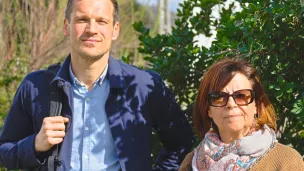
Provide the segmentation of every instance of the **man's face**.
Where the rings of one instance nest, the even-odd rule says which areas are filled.
[[[75,0],[71,12],[70,23],[66,18],[64,24],[64,34],[70,38],[71,50],[72,56],[77,56],[83,58],[87,60],[95,61],[101,59],[104,55],[109,56],[109,52],[111,45],[112,40],[116,40],[119,34],[119,30],[120,26],[118,22],[114,24],[114,15],[113,17],[114,10],[114,6],[110,0]]]

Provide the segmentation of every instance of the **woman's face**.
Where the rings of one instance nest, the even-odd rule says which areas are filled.
[[[212,118],[214,122],[217,126],[219,130],[220,136],[225,135],[225,136],[233,134],[238,136],[240,138],[246,135],[250,129],[253,123],[254,119],[254,115],[257,114],[256,105],[254,99],[252,103],[240,106],[239,104],[243,101],[241,100],[237,101],[238,105],[235,101],[231,95],[228,99],[227,104],[221,107],[209,106],[208,114],[210,118]],[[247,77],[240,73],[236,73],[232,80],[220,91],[230,94],[230,95],[236,92],[234,98],[237,100],[237,98],[242,98],[243,94],[239,94],[235,91],[246,89],[253,89],[252,84],[247,78]],[[243,99],[248,100],[249,96],[243,96]],[[216,101],[213,103],[217,103]]]

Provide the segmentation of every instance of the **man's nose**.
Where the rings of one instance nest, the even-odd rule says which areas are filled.
[[[97,25],[95,24],[97,24],[95,20],[90,20],[90,21],[87,26],[87,30],[86,28],[87,32],[88,32],[92,34],[95,34],[97,31]]]

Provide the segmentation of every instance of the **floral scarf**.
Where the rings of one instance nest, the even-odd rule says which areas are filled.
[[[261,130],[255,131],[254,130],[244,137],[236,140],[230,144],[225,144],[221,142],[217,133],[213,131],[209,131],[205,136],[203,140],[195,150],[193,159],[192,164],[193,171],[242,171],[250,169],[253,165],[267,153],[274,145],[276,141],[276,137],[275,132],[266,125],[265,124]]]

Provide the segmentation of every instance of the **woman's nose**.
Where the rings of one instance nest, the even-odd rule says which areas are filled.
[[[235,102],[235,101],[231,95],[228,99],[226,106],[228,108],[234,108],[238,106]]]

